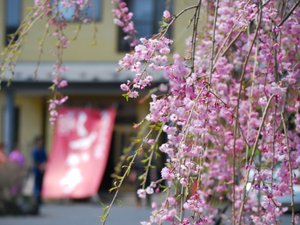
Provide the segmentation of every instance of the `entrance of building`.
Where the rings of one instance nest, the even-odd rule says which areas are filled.
[[[102,183],[100,187],[100,191],[108,191],[112,186],[113,178],[110,176],[115,172],[114,169],[115,167],[118,163],[123,152],[124,148],[128,147],[131,143],[132,139],[136,136],[136,131],[137,130],[133,129],[132,125],[126,124],[116,124],[114,128],[111,146],[111,150],[107,164],[104,177]]]

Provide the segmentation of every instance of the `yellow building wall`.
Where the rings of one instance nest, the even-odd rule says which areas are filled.
[[[51,151],[53,136],[55,127],[51,125],[49,121],[49,114],[47,111],[47,116],[43,119],[46,121],[44,121],[46,126],[45,133],[45,147],[47,152],[49,153]]]
[[[138,104],[137,107],[137,121],[134,122],[138,123],[141,122],[144,118],[145,120],[146,115],[149,114],[149,101],[147,101],[143,104]]]
[[[112,7],[110,0],[102,0],[102,5],[101,20],[93,24],[86,24],[82,25],[77,40],[70,43],[70,48],[64,52],[64,61],[98,62],[96,61],[118,61],[124,54],[117,51],[118,29],[113,23],[113,17],[111,13]],[[43,109],[44,105],[41,97],[25,96],[18,94],[15,100],[18,107],[20,107],[19,142],[20,148],[23,150],[29,160],[32,146],[32,141],[35,136],[42,134],[43,124],[46,119],[46,146],[48,151],[50,149],[53,129],[49,124],[48,119],[43,116]],[[32,61],[36,62],[39,52],[39,44],[45,32],[45,21],[39,21],[32,29],[26,38],[21,56],[20,61]],[[175,23],[173,30],[173,38],[176,44],[173,52],[182,52],[186,50],[185,43],[186,38],[191,35],[192,27],[186,28],[193,15],[193,9],[180,17]],[[42,61],[54,61],[55,57],[52,52],[55,45],[55,39],[52,37],[48,37],[45,43],[43,52]],[[4,0],[0,0],[0,50],[3,50],[4,38],[4,12],[5,14]],[[196,3],[196,0],[175,0],[174,10],[176,14],[186,7]],[[80,24],[74,23],[68,23],[67,37],[73,37]],[[27,13],[29,7],[33,5],[34,0],[22,0],[23,7],[22,12],[23,18]],[[141,120],[143,115],[147,113],[148,106],[139,106],[139,120]],[[202,14],[200,24],[202,24],[206,22],[205,10],[202,10]],[[0,107],[3,108],[4,96],[2,91],[0,91]],[[98,45],[92,45],[94,33]],[[200,26],[199,33],[201,32],[202,27]],[[99,30],[95,33],[95,27]],[[0,133],[0,139],[4,135]]]
[[[43,130],[42,126],[43,120],[43,107],[42,98],[38,96],[24,96],[16,94],[15,101],[16,106],[19,107],[19,144],[18,142],[20,148],[23,152],[26,157],[27,166],[31,164],[31,150],[33,146],[33,141],[36,136],[42,135]]]
[[[180,16],[174,23],[173,38],[175,45],[174,52],[183,53],[187,52],[186,44],[186,39],[192,35],[193,27],[191,23],[190,25],[190,21],[194,15],[195,9],[191,10],[187,11]],[[174,1],[175,13],[173,14],[177,14],[186,8],[195,5],[197,5],[198,1],[199,0],[176,0]],[[198,34],[204,33],[203,32],[204,24],[206,23],[207,19],[206,9],[202,4],[198,26]]]
[[[76,40],[70,42],[69,48],[64,51],[64,61],[79,61],[83,62],[87,61],[91,62],[104,61],[117,61],[125,54],[117,51],[118,35],[118,28],[113,24],[112,7],[111,1],[102,0],[102,5],[101,20],[97,22],[89,24],[83,24],[80,28],[80,31]],[[45,20],[35,24],[26,38],[20,59],[22,61],[36,61],[39,54],[39,45],[46,31]],[[174,52],[182,52],[186,49],[185,44],[186,38],[191,35],[192,29],[190,25],[188,29],[189,20],[192,18],[194,10],[190,10],[184,14],[175,22],[175,26],[173,28],[173,38],[175,42]],[[52,61],[56,59],[53,52],[56,41],[54,37],[48,35],[45,41],[42,59],[42,61]],[[187,7],[197,3],[197,0],[175,0],[174,6],[175,10],[174,14],[176,14]],[[68,26],[66,34],[71,40],[75,35],[76,31],[79,27],[79,23],[71,22]],[[29,7],[33,5],[33,1],[23,1],[23,16],[27,14]],[[205,22],[205,11],[203,8],[200,24]],[[94,40],[96,40],[96,45],[93,45]],[[198,33],[202,33],[200,29]],[[50,33],[52,32],[50,28]]]
[[[101,21],[90,24],[82,24],[77,40],[71,42],[69,47],[64,54],[64,60],[69,61],[115,61],[120,59],[125,54],[117,51],[118,29],[113,23],[112,8],[111,0],[102,0],[102,4]],[[20,59],[22,61],[35,61],[38,59],[39,51],[39,44],[45,34],[45,20],[37,23],[33,26],[26,38]],[[176,44],[174,48],[174,52],[182,52],[186,49],[185,45],[185,41],[192,31],[192,26],[188,27],[189,21],[193,15],[193,10],[190,10],[182,15],[175,23],[173,30],[173,38]],[[55,38],[51,37],[47,37],[44,47],[42,61],[51,61],[55,60],[55,56],[53,54],[53,46],[55,46]],[[0,52],[4,46],[4,40],[5,22],[4,18],[5,12],[5,0],[0,0]],[[174,14],[176,14],[186,7],[196,4],[199,1],[193,0],[174,0]],[[79,27],[79,23],[69,23],[66,35],[71,38],[75,36],[76,31]],[[22,0],[22,19],[27,14],[34,1],[28,0]],[[199,29],[199,33],[201,34],[202,25],[206,22],[206,10],[202,7]],[[93,45],[94,40],[96,40],[97,44]]]
[[[102,5],[101,18],[99,22],[88,24],[84,24],[81,26],[79,34],[76,40],[70,42],[70,46],[64,53],[64,60],[67,61],[109,61],[119,60],[123,54],[118,52],[117,51],[117,40],[118,32],[117,28],[113,23],[113,19],[111,11],[112,9],[111,1],[102,0]],[[39,42],[41,41],[46,29],[45,26],[45,21],[41,21],[36,24],[28,35],[22,52],[20,60],[29,61],[36,61],[39,53]],[[48,61],[55,60],[55,56],[53,54],[53,46],[55,46],[56,41],[54,37],[48,37],[46,40],[42,60]],[[68,23],[68,27],[66,33],[71,40],[75,35],[76,31],[79,27],[79,23],[74,22]],[[31,5],[32,6],[33,1],[24,1],[23,16]],[[92,45],[94,40],[97,41],[96,45]],[[96,27],[98,31],[94,31]],[[95,34],[95,40],[93,37]]]
[[[33,146],[33,140],[37,135],[42,135],[43,129],[43,107],[42,98],[38,96],[22,96],[21,94],[15,93],[15,106],[19,108],[19,128],[18,135],[19,139],[17,144],[26,157],[27,166],[31,164],[31,150]],[[3,121],[4,120],[3,113],[5,101],[5,94],[2,90],[0,93],[0,135],[0,142],[3,142],[3,134],[4,136],[3,130],[4,126]]]

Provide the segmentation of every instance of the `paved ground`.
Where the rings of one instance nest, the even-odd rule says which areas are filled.
[[[85,202],[72,202],[70,201],[46,203],[41,206],[40,215],[36,216],[26,215],[28,216],[4,216],[0,217],[0,225],[99,225],[101,224],[99,216],[102,214],[102,205],[96,200]],[[150,214],[151,210],[150,208],[145,206],[138,208],[135,205],[135,200],[133,194],[127,194],[117,201],[117,205],[112,208],[109,219],[107,221],[106,225],[132,225],[139,224],[140,221],[147,220]],[[159,201],[159,199],[155,199],[155,201]]]
[[[101,206],[97,206],[96,204],[71,203],[73,204],[46,204],[42,207],[41,216],[34,216],[4,217],[0,217],[0,224],[3,225],[101,225],[99,215],[101,215]],[[128,207],[113,207],[111,214],[112,215],[108,220],[106,224],[109,225],[130,225],[139,224],[139,221],[146,220],[149,214],[150,209],[146,208],[137,208],[130,206]]]
[[[99,217],[101,215],[102,209],[100,204],[98,204],[94,201],[94,202],[75,203],[73,202],[51,203],[47,203],[42,206],[41,210],[41,214],[38,216],[22,216],[14,217],[12,216],[0,217],[0,225],[101,225]],[[106,224],[109,225],[137,225],[141,221],[146,220],[149,216],[150,212],[150,208],[144,207],[136,208],[134,204],[134,199],[132,196],[123,197],[123,202],[121,206],[115,206],[112,208],[111,215],[108,220]],[[286,225],[290,224],[290,215],[284,215],[281,219],[281,224]]]

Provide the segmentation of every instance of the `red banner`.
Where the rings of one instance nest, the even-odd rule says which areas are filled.
[[[44,198],[83,198],[93,196],[97,191],[104,175],[105,170],[110,148],[111,139],[115,117],[115,109],[109,109],[101,111],[94,109],[82,109],[64,108],[60,110],[54,133],[52,148],[46,170],[43,186],[42,194]]]

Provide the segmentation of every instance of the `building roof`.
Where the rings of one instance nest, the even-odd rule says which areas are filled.
[[[120,83],[125,81],[129,79],[131,80],[134,78],[134,74],[126,71],[117,71],[119,66],[117,62],[66,62],[65,64],[67,71],[63,74],[63,78],[71,82],[115,82]],[[52,72],[53,70],[53,63],[42,63],[38,66],[33,62],[18,62],[15,69],[15,74],[13,78],[14,82],[32,82],[36,81],[45,82],[50,82],[53,78]],[[153,82],[164,81],[162,73],[155,72],[153,78]],[[37,76],[35,74],[37,70]]]
[[[135,75],[127,71],[118,72],[118,62],[66,62],[67,71],[63,74],[63,78],[67,80],[69,84],[68,87],[61,89],[62,92],[66,94],[74,94],[87,95],[94,94],[98,95],[107,94],[115,94],[119,95],[123,92],[120,89],[120,84],[127,81],[128,79],[132,80]],[[49,95],[49,88],[51,85],[53,77],[52,73],[53,69],[53,62],[42,62],[38,68],[36,62],[20,62],[16,65],[14,77],[12,77],[12,83],[8,89],[6,83],[9,77],[4,77],[2,86],[5,90],[9,89],[27,95]],[[165,81],[162,73],[156,73],[153,76],[153,82],[154,86]],[[37,76],[35,74],[37,70]]]

